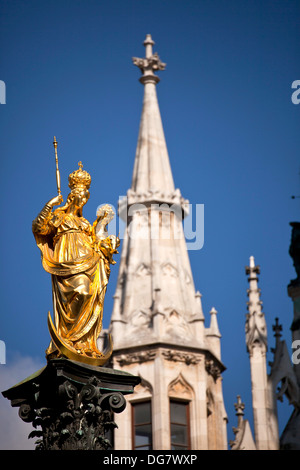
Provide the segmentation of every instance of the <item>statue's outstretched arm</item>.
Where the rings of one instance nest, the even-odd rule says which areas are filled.
[[[46,204],[35,219],[34,220],[32,224],[32,229],[33,233],[38,233],[44,235],[45,235],[49,232],[49,228],[48,223],[51,217],[52,209],[54,206],[60,204],[62,201],[62,196],[58,196],[53,198],[49,201]]]

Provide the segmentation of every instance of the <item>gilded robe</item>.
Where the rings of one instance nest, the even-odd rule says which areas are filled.
[[[41,252],[43,268],[52,275],[53,302],[55,325],[58,335],[69,347],[81,354],[92,357],[98,357],[102,354],[97,347],[97,340],[102,327],[103,307],[105,294],[110,273],[110,265],[115,263],[112,259],[112,255],[117,252],[112,243],[112,237],[107,237],[99,241],[95,236],[94,228],[83,217],[67,213],[63,210],[58,209],[45,215],[41,214],[33,223],[33,232]],[[53,356],[58,355],[56,346],[51,342],[46,354]]]

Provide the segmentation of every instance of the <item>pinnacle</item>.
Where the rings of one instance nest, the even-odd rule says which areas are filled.
[[[213,336],[221,337],[221,336],[218,325],[217,316],[217,311],[213,306],[210,311],[211,318],[210,321],[209,333],[212,337]]]
[[[216,314],[218,313],[216,309],[213,307],[212,307],[210,311],[210,313],[211,315]]]
[[[246,404],[242,403],[241,397],[239,394],[237,397],[237,403],[234,404],[235,409],[237,413],[236,412],[237,417],[239,415],[243,416],[244,414],[245,405]]]

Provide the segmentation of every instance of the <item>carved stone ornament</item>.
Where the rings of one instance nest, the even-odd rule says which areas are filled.
[[[246,317],[245,331],[246,339],[247,350],[251,353],[253,347],[260,347],[263,351],[267,351],[267,331],[266,326],[265,317],[263,313],[259,311],[256,311],[251,314],[247,314]]]
[[[193,364],[197,364],[201,361],[201,357],[200,356],[195,354],[185,353],[173,350],[166,350],[168,351],[163,351],[162,354],[164,358],[170,361],[179,362],[183,362],[188,365]]]
[[[176,268],[172,265],[172,263],[167,262],[162,265],[162,271],[163,275],[176,278],[177,276],[178,278],[178,272]]]
[[[140,351],[142,352],[138,352],[127,354],[123,354],[119,357],[116,358],[117,361],[121,367],[122,367],[129,364],[146,362],[154,360],[156,356],[156,351]]]
[[[141,263],[136,270],[136,276],[143,277],[151,274],[151,270],[149,266],[147,264],[143,263]]]
[[[212,359],[206,359],[205,362],[205,368],[208,373],[212,376],[215,381],[221,376],[221,370],[218,364]]]
[[[136,386],[133,395],[129,398],[131,399],[132,398],[133,400],[139,398],[139,399],[142,397],[151,397],[153,394],[153,388],[151,384],[146,380],[141,377],[141,383]]]
[[[141,204],[146,207],[150,207],[162,210],[164,205],[166,210],[166,205],[170,207],[175,214],[180,218],[189,214],[190,208],[189,200],[182,197],[179,189],[177,189],[171,193],[166,193],[159,190],[148,190],[144,192],[136,192],[131,189],[129,189],[126,196],[119,199],[118,208],[120,216],[125,220],[127,220],[129,207],[136,205],[136,211],[141,212]],[[133,212],[133,207],[131,210],[131,215]]]
[[[169,384],[168,391],[168,396],[172,397],[185,398],[191,400],[193,399],[193,390],[192,388],[187,382],[184,378],[182,374],[179,374],[179,376]]]
[[[19,384],[4,392],[3,396],[11,400],[11,405],[19,408],[19,415],[22,420],[32,424],[35,429],[29,434],[29,438],[38,438],[35,444],[37,450],[107,450],[112,447],[108,433],[117,427],[113,420],[113,413],[120,413],[126,408],[126,402],[124,394],[133,392],[133,385],[140,383],[140,378],[127,373],[103,368],[83,366],[73,361],[61,360],[55,360],[40,371]]]

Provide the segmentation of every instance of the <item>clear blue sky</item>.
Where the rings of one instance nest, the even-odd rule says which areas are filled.
[[[244,332],[248,284],[244,269],[252,254],[261,267],[260,284],[269,334],[269,348],[274,346],[272,327],[275,317],[279,317],[289,349],[291,345],[292,302],[287,295],[287,284],[296,276],[288,252],[291,233],[289,222],[299,219],[299,199],[290,199],[293,194],[300,196],[300,132],[300,105],[291,103],[292,82],[300,78],[299,48],[300,42],[300,5],[298,1],[240,0],[147,0],[105,1],[99,0],[5,1],[0,2],[1,79],[6,83],[6,104],[0,106],[1,132],[1,296],[0,337],[7,346],[7,365],[0,365],[0,385],[11,386],[16,377],[8,373],[16,362],[27,357],[31,367],[45,362],[44,353],[49,341],[46,317],[52,306],[50,278],[41,265],[39,252],[31,232],[31,223],[45,203],[56,194],[55,170],[52,140],[57,137],[63,195],[67,195],[67,178],[81,160],[93,179],[90,198],[84,216],[93,222],[98,204],[106,202],[116,206],[119,196],[124,195],[130,186],[142,104],[143,87],[138,81],[141,72],[130,63],[132,56],[144,56],[143,40],[149,32],[156,43],[154,49],[167,65],[157,89],[159,101],[175,184],[192,204],[205,204],[205,241],[202,250],[189,252],[196,288],[200,290],[206,319],[212,306],[216,307],[222,338],[222,359],[227,368],[223,382],[226,409],[229,417],[228,434],[232,438],[232,426],[236,425],[234,403],[239,393],[246,405],[246,417],[252,421],[249,362],[246,350]],[[118,266],[113,267],[106,300],[104,326],[109,324]],[[281,413],[286,420],[292,409],[285,406]],[[25,366],[17,380],[24,378]]]

